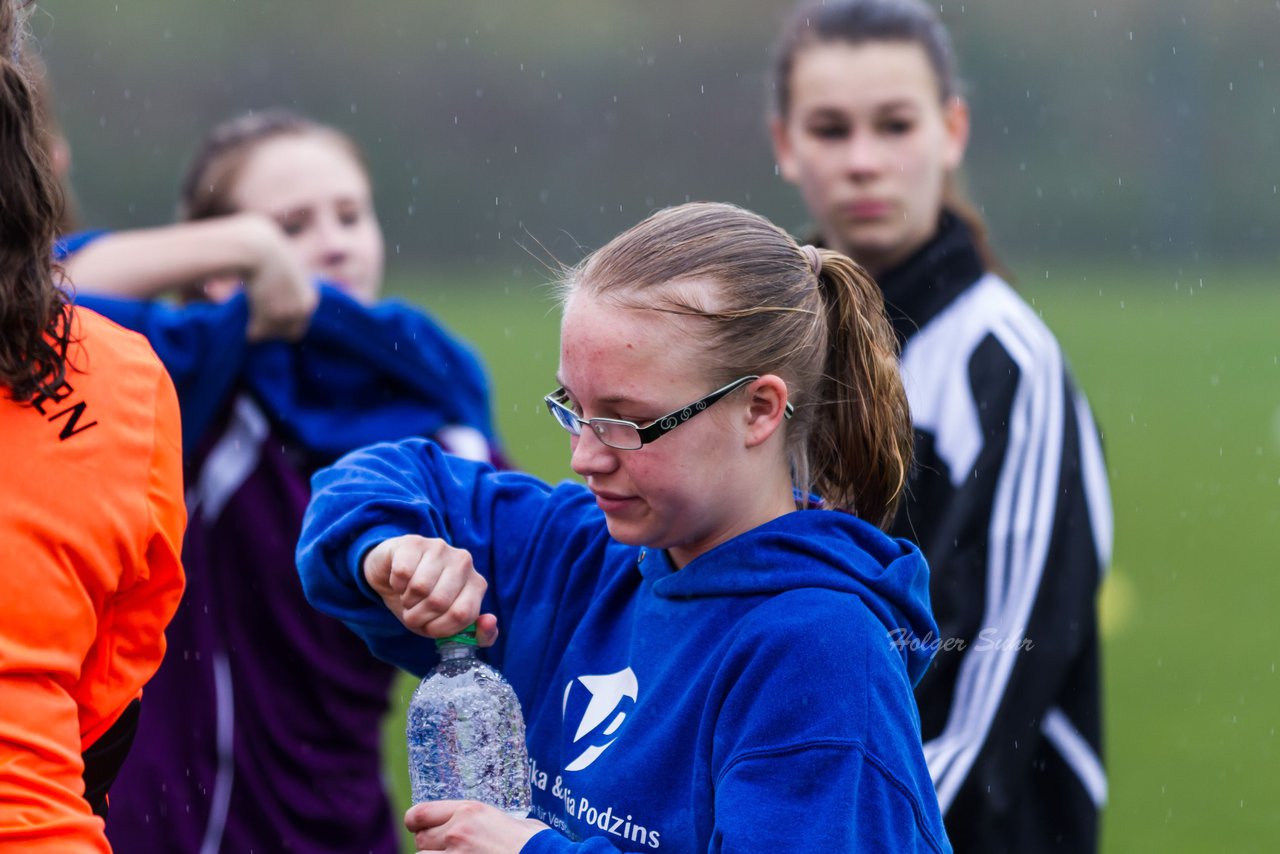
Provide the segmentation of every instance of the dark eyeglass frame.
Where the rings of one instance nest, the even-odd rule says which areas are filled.
[[[657,419],[647,426],[642,427],[630,421],[607,418],[581,418],[566,405],[568,398],[566,390],[562,387],[543,397],[549,411],[559,424],[572,435],[580,436],[584,425],[590,429],[603,444],[618,450],[636,450],[672,431],[732,392],[752,381],[759,379],[759,375],[749,375],[740,378],[714,391],[702,398]],[[638,444],[619,445],[608,440],[605,435],[610,425],[631,428],[638,440]],[[789,401],[785,406],[784,417],[790,419],[794,414],[794,408]]]

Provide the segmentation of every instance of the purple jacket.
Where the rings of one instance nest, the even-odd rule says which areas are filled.
[[[488,390],[478,360],[421,312],[391,303],[367,310],[326,287],[311,330],[301,344],[243,347],[244,301],[184,309],[85,297],[80,301],[147,336],[175,378],[184,412],[189,522],[183,554],[189,589],[167,633],[168,651],[160,670],[145,688],[137,737],[111,792],[106,834],[121,852],[396,852],[403,829],[385,793],[379,734],[396,668],[378,660],[342,623],[314,610],[304,598],[293,558],[314,470],[345,451],[376,440],[432,433],[461,452],[500,461],[488,419]]]

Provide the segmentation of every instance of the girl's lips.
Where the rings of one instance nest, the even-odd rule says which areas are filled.
[[[637,499],[632,496],[625,496],[593,491],[593,494],[600,509],[606,513],[617,512],[633,504]]]
[[[874,220],[883,219],[890,214],[892,207],[889,202],[878,200],[867,200],[848,204],[843,207],[849,217],[856,220]]]

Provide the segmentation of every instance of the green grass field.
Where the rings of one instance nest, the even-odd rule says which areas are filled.
[[[1280,293],[1264,275],[1166,276],[1133,273],[1098,276],[1051,270],[1038,276],[1025,272],[1019,287],[1055,331],[1103,429],[1116,516],[1115,563],[1101,601],[1105,635],[1106,725],[1110,799],[1104,818],[1104,850],[1110,854],[1133,852],[1272,851],[1280,835],[1280,791],[1276,726],[1280,716],[1279,631],[1270,620],[1280,600],[1280,304]],[[555,384],[558,314],[544,287],[520,277],[505,283],[440,279],[441,285],[412,286],[401,278],[391,292],[425,306],[478,348],[492,372],[500,431],[517,464],[550,480],[569,476],[567,442],[545,414],[540,397]],[[407,804],[402,710],[386,723],[387,773],[400,805]],[[406,677],[398,686],[400,707],[415,683]]]

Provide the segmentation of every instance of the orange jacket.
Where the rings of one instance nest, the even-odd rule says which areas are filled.
[[[110,852],[101,819],[93,815],[84,796],[82,752],[110,727],[157,669],[164,652],[164,630],[177,608],[184,584],[180,553],[185,524],[179,410],[172,382],[146,340],[85,309],[75,309],[67,381],[48,395],[19,406],[0,388],[0,851]]]

